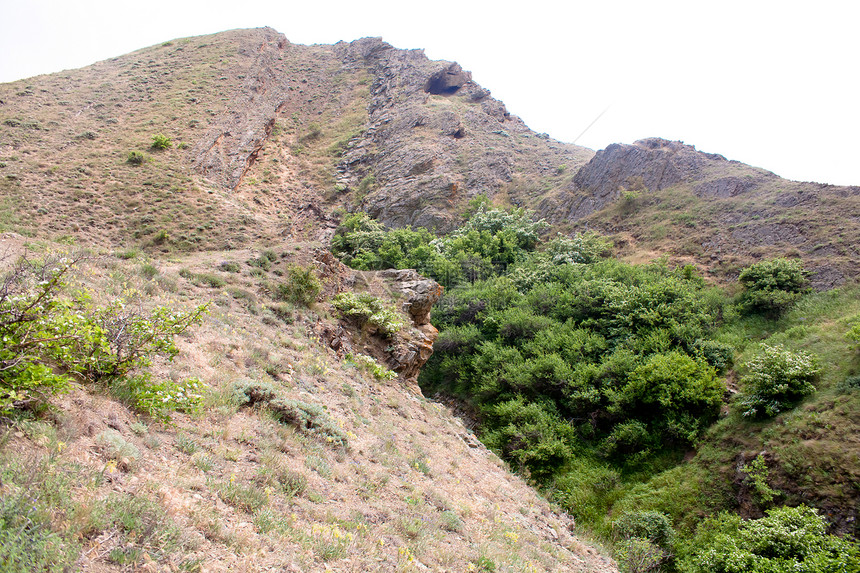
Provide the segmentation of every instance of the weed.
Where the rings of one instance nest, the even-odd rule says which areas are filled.
[[[308,267],[307,268],[296,265],[290,265],[287,270],[286,280],[275,287],[276,296],[281,299],[298,304],[309,306],[317,299],[322,288],[322,284],[312,268]]]
[[[140,452],[138,448],[132,444],[126,441],[124,437],[118,432],[112,429],[106,429],[97,435],[95,439],[96,444],[102,448],[108,457],[116,461],[119,466],[125,469],[130,468],[140,456]]]
[[[447,510],[441,513],[440,516],[442,526],[446,531],[455,532],[463,532],[464,524],[460,517],[452,511]]]
[[[176,440],[176,447],[179,451],[184,453],[190,456],[197,452],[199,448],[199,444],[192,438],[190,438],[184,434],[180,434]]]
[[[131,431],[137,435],[141,436],[145,435],[148,431],[147,425],[143,423],[138,421],[139,422],[133,422],[130,426]]]
[[[126,162],[132,165],[137,166],[141,165],[148,160],[147,156],[143,153],[138,151],[130,151],[127,156]]]
[[[252,485],[246,485],[238,482],[235,476],[231,476],[228,481],[217,483],[215,488],[220,498],[226,503],[240,510],[250,513],[254,513],[269,503],[268,496],[266,492]]]
[[[165,150],[171,148],[173,145],[172,140],[168,137],[162,134],[157,134],[152,137],[151,149],[156,150]]]
[[[370,356],[362,354],[346,354],[346,361],[353,364],[360,369],[371,374],[375,379],[380,381],[387,380],[393,380],[397,378],[397,374],[393,371],[379,364],[375,359]]]

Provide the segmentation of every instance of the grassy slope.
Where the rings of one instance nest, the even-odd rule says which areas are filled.
[[[181,353],[174,362],[155,364],[155,378],[181,380],[196,376],[208,384],[203,411],[197,415],[175,414],[169,426],[137,415],[96,387],[81,386],[54,401],[56,409],[46,418],[21,418],[4,429],[0,456],[6,496],[27,490],[48,501],[54,530],[83,550],[78,564],[85,570],[120,570],[124,559],[140,563],[153,559],[157,570],[179,566],[188,570],[267,570],[272,567],[298,571],[337,570],[465,570],[471,564],[493,563],[499,571],[612,570],[609,564],[571,534],[572,523],[554,510],[481,445],[447,408],[423,398],[416,386],[399,381],[381,382],[339,358],[318,340],[317,327],[334,323],[327,302],[307,307],[279,307],[280,318],[269,309],[274,302],[260,284],[277,279],[288,263],[310,264],[308,244],[296,244],[266,273],[244,262],[256,254],[250,251],[217,252],[157,260],[143,258],[124,260],[105,255],[78,276],[87,286],[111,297],[134,287],[148,294],[147,303],[168,303],[178,307],[211,300],[211,310],[204,323],[179,339]],[[240,408],[232,396],[232,384],[247,380],[274,385],[284,397],[322,406],[337,428],[349,436],[349,448],[343,449],[277,422],[264,408]],[[156,529],[109,521],[114,503],[127,503],[131,495],[150,509],[142,518],[158,521]],[[114,454],[98,437],[113,428],[139,455]],[[239,272],[220,271],[222,261],[236,262]],[[201,274],[221,279],[196,280]],[[60,484],[50,476],[64,475]]]
[[[45,419],[19,419],[2,434],[3,493],[38,492],[53,531],[81,549],[80,567],[95,571],[119,570],[132,563],[154,562],[148,569],[264,570],[273,567],[299,571],[334,569],[349,571],[434,569],[453,570],[495,565],[497,570],[612,570],[611,564],[571,535],[568,522],[478,443],[454,416],[401,381],[380,383],[340,360],[319,342],[315,327],[334,323],[327,304],[287,310],[287,323],[265,308],[272,302],[262,283],[277,279],[289,261],[310,264],[309,254],[325,237],[327,216],[320,195],[333,184],[336,150],[363,127],[368,89],[360,71],[340,72],[328,47],[289,46],[282,71],[307,80],[279,114],[271,135],[237,190],[231,192],[212,187],[191,173],[194,140],[223,112],[240,84],[243,32],[173,41],[79,70],[3,85],[0,112],[2,230],[21,233],[3,238],[13,254],[23,248],[38,252],[59,247],[53,240],[94,248],[103,257],[82,275],[89,287],[110,297],[134,285],[154,301],[182,306],[210,299],[214,304],[204,324],[179,341],[182,352],[175,362],[155,365],[156,378],[178,380],[197,376],[208,385],[204,414],[176,414],[170,426],[139,416],[98,388],[80,387],[55,402],[56,410]],[[339,450],[277,423],[265,410],[239,409],[229,390],[238,379],[270,382],[288,397],[323,406],[338,426],[353,436],[349,450]],[[245,246],[287,254],[268,274],[244,264],[257,253]],[[140,454],[120,457],[96,438],[112,428]],[[175,147],[162,151],[148,149],[153,134],[169,135]],[[125,162],[130,150],[146,153],[150,159],[139,167]],[[236,261],[241,273],[220,270],[221,261]],[[307,484],[297,495],[283,485],[295,481]],[[126,511],[131,498],[143,500],[136,511]],[[123,512],[138,516],[136,524],[119,519]],[[324,126],[319,135],[308,137],[317,122]]]

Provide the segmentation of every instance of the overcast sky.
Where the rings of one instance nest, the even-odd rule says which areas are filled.
[[[398,48],[424,48],[429,58],[458,61],[484,87],[535,130],[595,149],[652,136],[681,140],[700,149],[765,168],[790,179],[860,185],[860,50],[856,32],[860,5],[850,0],[805,2],[760,0],[680,1],[659,0],[482,2],[465,0],[383,1],[203,1],[0,0],[0,83],[77,67],[168,40],[235,28],[272,26],[297,44],[328,43],[378,35]]]

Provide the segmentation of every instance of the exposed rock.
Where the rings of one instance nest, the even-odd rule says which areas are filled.
[[[701,197],[724,198],[734,197],[755,189],[758,185],[757,181],[751,178],[729,177],[721,178],[704,182],[696,186],[694,192]]]
[[[616,198],[621,188],[633,178],[640,178],[647,190],[660,190],[682,182],[700,179],[704,167],[710,157],[696,151],[694,147],[682,143],[653,138],[637,141],[633,145],[613,144],[605,149],[597,152],[593,159],[577,173],[573,183],[577,188],[590,191],[594,196]]]
[[[428,93],[444,95],[454,94],[468,82],[472,80],[471,73],[463,70],[460,65],[455,62],[445,68],[433,73],[424,85],[424,91]]]
[[[239,64],[243,83],[230,100],[228,108],[221,113],[214,125],[195,145],[192,151],[195,169],[207,180],[219,186],[234,190],[239,186],[245,173],[254,163],[258,154],[275,123],[276,113],[286,100],[289,88],[279,57],[289,44],[285,36],[268,27],[252,31],[256,38],[240,51]]]
[[[398,333],[395,348],[391,355],[389,363],[393,369],[406,379],[415,379],[422,368],[433,353],[433,345],[438,335],[437,329],[430,324],[430,312],[433,305],[441,297],[443,289],[437,282],[423,277],[413,269],[380,271],[379,276],[387,281],[393,290],[400,293],[405,299],[402,306],[403,310],[411,317],[413,324],[411,328],[407,328]]]
[[[430,324],[430,312],[433,305],[441,298],[443,287],[437,282],[422,276],[413,269],[397,270],[392,270],[379,271],[379,276],[389,281],[395,289],[405,296],[406,300],[403,304],[403,308],[411,317],[416,326]]]

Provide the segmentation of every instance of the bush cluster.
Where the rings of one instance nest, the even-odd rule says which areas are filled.
[[[735,514],[723,513],[708,519],[701,525],[687,550],[687,555],[680,560],[678,570],[684,573],[766,573],[788,571],[801,571],[813,573],[824,573],[860,570],[860,551],[857,544],[826,534],[827,523],[815,510],[806,506],[772,508],[764,518],[745,521]]]
[[[381,301],[379,298],[367,293],[344,292],[335,296],[332,303],[346,317],[356,320],[361,326],[368,325],[375,329],[384,336],[390,337],[403,327],[403,323],[395,309]]]
[[[802,261],[780,258],[754,264],[742,270],[738,278],[739,283],[745,288],[741,298],[741,306],[749,312],[758,313],[774,316],[779,316],[796,303],[808,289],[807,273],[803,268]]]
[[[821,371],[814,356],[802,351],[791,351],[780,345],[762,345],[761,351],[744,365],[748,373],[741,378],[742,392],[737,403],[744,416],[754,418],[772,417],[791,407],[799,400],[815,392],[815,384]]]

